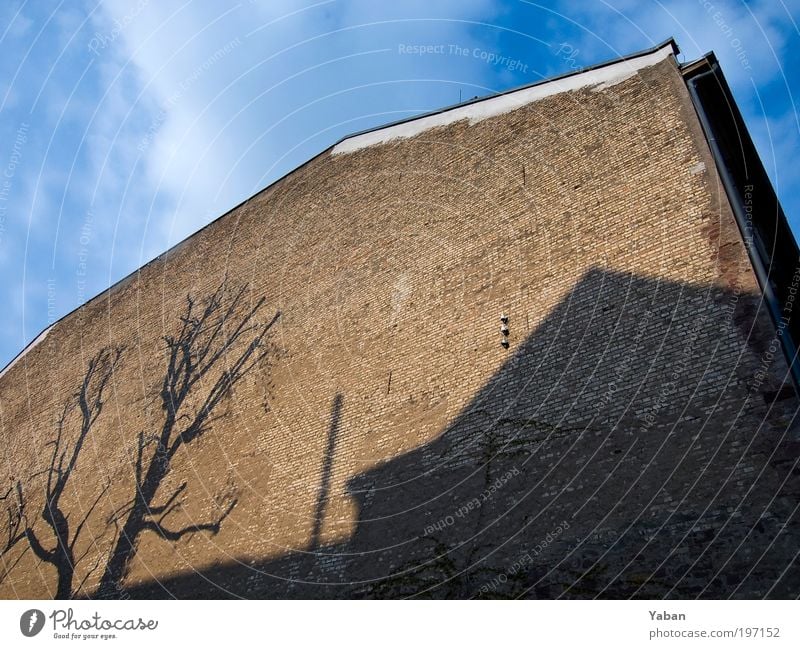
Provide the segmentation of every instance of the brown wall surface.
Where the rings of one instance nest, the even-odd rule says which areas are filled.
[[[45,551],[57,546],[45,504],[48,482],[66,519],[75,569],[67,587],[76,596],[222,597],[501,596],[795,596],[799,593],[796,449],[785,433],[797,404],[771,321],[759,310],[760,292],[679,73],[670,58],[602,91],[590,88],[562,93],[469,126],[466,120],[349,154],[322,154],[65,319],[0,378],[1,479],[8,506],[0,597],[54,597],[65,556],[34,551],[26,525]],[[135,466],[139,446],[153,495],[136,527],[126,504],[136,496]],[[104,572],[127,522],[137,537],[116,579]],[[225,295],[206,323],[192,320],[221,285]],[[510,349],[500,346],[500,312],[509,314]],[[158,436],[177,442],[174,454],[159,461]],[[234,303],[219,330],[203,328]],[[120,357],[103,356],[88,375],[90,361],[107,347]],[[262,332],[264,347],[247,347]],[[21,492],[24,516],[15,520]]]

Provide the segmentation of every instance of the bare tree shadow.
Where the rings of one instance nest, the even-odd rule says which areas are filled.
[[[5,502],[6,526],[6,533],[0,553],[4,566],[3,572],[0,576],[0,585],[26,553],[28,547],[9,564],[6,563],[6,557],[16,545],[25,539],[25,531],[23,523],[24,505],[21,483],[12,479],[11,484],[4,495],[0,497],[0,501]]]
[[[108,490],[109,484],[105,483],[75,525],[71,519],[71,513],[64,510],[62,499],[75,470],[82,450],[87,438],[103,409],[105,391],[122,354],[122,348],[104,348],[90,360],[80,388],[76,394],[66,402],[57,423],[56,438],[46,445],[53,447],[48,468],[31,476],[32,481],[44,475],[44,501],[39,518],[44,525],[44,531],[39,529],[38,520],[31,520],[26,513],[26,495],[21,479],[5,494],[4,499],[14,498],[13,504],[9,504],[7,510],[9,529],[6,541],[6,550],[24,540],[37,558],[55,569],[57,574],[55,598],[68,599],[81,591],[86,581],[99,566],[103,556],[98,553],[94,566],[87,571],[79,584],[74,586],[76,567],[88,556],[98,549],[91,542],[83,552],[77,553],[77,547],[89,519]],[[68,440],[71,416],[77,408],[80,418],[79,431],[74,441]],[[19,561],[19,556],[8,571]]]
[[[160,430],[154,434],[139,433],[134,468],[135,489],[131,499],[116,511],[109,520],[117,526],[119,531],[99,584],[97,595],[101,597],[118,597],[122,591],[122,584],[136,551],[140,536],[146,531],[173,543],[200,532],[215,534],[238,502],[235,493],[229,494],[216,519],[172,529],[167,519],[182,507],[188,486],[185,480],[169,494],[160,494],[162,484],[172,469],[176,455],[201,437],[217,419],[226,415],[217,411],[242,378],[266,359],[270,350],[268,335],[280,316],[279,312],[265,322],[258,319],[266,301],[263,297],[249,306],[246,285],[230,293],[224,282],[211,296],[198,303],[189,295],[176,334],[164,336],[167,362],[158,396],[164,418]]]

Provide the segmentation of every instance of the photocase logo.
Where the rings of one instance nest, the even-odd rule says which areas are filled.
[[[43,612],[37,609],[31,609],[24,612],[20,619],[20,629],[23,635],[27,637],[32,637],[38,634],[43,628],[45,621],[45,617]]]

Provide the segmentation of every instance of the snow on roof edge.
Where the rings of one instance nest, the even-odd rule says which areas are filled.
[[[598,92],[634,76],[642,69],[653,66],[674,53],[674,45],[669,41],[659,48],[641,56],[625,59],[606,65],[520,89],[399,123],[357,134],[341,141],[332,148],[331,155],[351,153],[370,146],[387,143],[392,140],[410,138],[432,128],[443,126],[466,119],[472,125],[482,120],[515,110],[523,106],[553,95],[588,87],[593,87]]]

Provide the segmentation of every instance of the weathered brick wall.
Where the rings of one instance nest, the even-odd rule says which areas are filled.
[[[204,433],[177,453],[159,486],[158,504],[179,488],[182,505],[163,520],[172,529],[217,520],[236,502],[217,529],[166,540],[144,530],[119,592],[140,596],[305,596],[644,596],[797,595],[800,575],[792,562],[798,542],[796,452],[785,433],[798,401],[782,385],[787,366],[775,349],[775,329],[762,311],[757,285],[675,63],[669,59],[603,91],[588,89],[554,95],[513,112],[469,125],[464,121],[354,153],[319,156],[60,323],[0,380],[3,483],[23,485],[27,523],[50,543],[40,510],[59,417],[86,375],[88,361],[105,346],[124,348],[60,502],[75,527],[92,510],[76,544],[75,590],[92,596],[119,529],[108,518],[133,496],[137,442],[164,430],[165,336],[177,335],[189,294],[200,302],[221,286],[247,286],[246,303],[231,316],[228,332],[262,296],[266,301],[253,320],[263,325],[279,312],[266,360],[244,375],[210,418]],[[55,594],[56,569],[36,558],[24,538],[3,555],[2,597],[45,597]],[[247,349],[249,330],[190,392],[181,413],[196,413],[214,381]],[[80,409],[72,408],[64,422],[64,447],[80,433]],[[500,346],[500,312],[510,315],[510,349]]]

